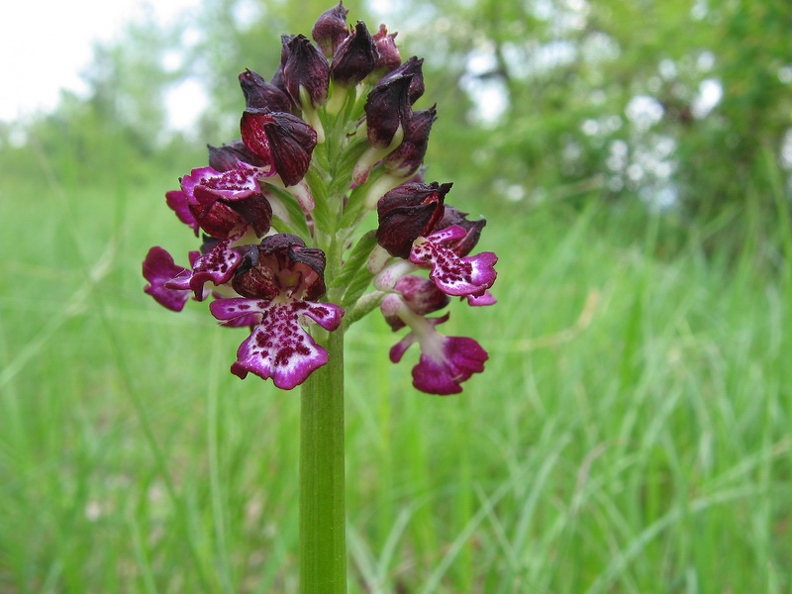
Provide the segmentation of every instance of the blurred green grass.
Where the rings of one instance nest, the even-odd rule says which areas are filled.
[[[491,354],[485,373],[468,381],[462,396],[441,399],[417,393],[409,383],[414,351],[398,366],[388,362],[387,351],[397,339],[376,313],[351,329],[347,349],[348,520],[352,593],[677,592],[792,592],[790,518],[790,287],[788,270],[774,276],[754,264],[762,257],[748,240],[737,262],[704,255],[694,231],[674,254],[659,257],[665,220],[596,203],[579,213],[560,204],[507,206],[477,202],[490,221],[479,248],[499,252],[498,306],[475,311],[455,302],[445,333],[475,336]],[[0,592],[296,592],[298,399],[252,377],[243,382],[227,372],[243,334],[215,326],[204,305],[192,303],[179,315],[164,310],[143,294],[140,264],[149,246],[159,244],[178,255],[194,248],[194,239],[164,206],[163,193],[176,185],[173,176],[154,171],[145,183],[122,179],[91,188],[57,180],[44,169],[40,178],[22,182],[9,175],[0,180],[0,268],[4,281],[0,310]],[[464,188],[453,188],[465,209]]]

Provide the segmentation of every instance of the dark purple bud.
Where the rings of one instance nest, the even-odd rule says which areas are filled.
[[[231,285],[239,294],[249,298],[257,298],[271,300],[281,295],[294,299],[318,300],[325,292],[324,271],[326,263],[324,252],[317,248],[307,248],[299,237],[288,234],[277,234],[263,239],[260,245],[249,250],[237,268]]]
[[[399,126],[405,126],[411,115],[411,111],[408,94],[411,76],[399,76],[377,84],[369,94],[365,106],[368,139],[373,146],[379,148],[386,148],[390,145]]]
[[[405,275],[396,282],[394,290],[401,293],[402,299],[413,312],[419,315],[427,315],[443,308],[450,303],[450,297],[444,293],[429,279],[413,275]],[[404,327],[405,323],[394,313],[383,312],[387,322],[394,331]]]
[[[348,12],[343,6],[340,1],[337,6],[328,10],[322,14],[316,22],[312,30],[312,36],[326,57],[331,58],[335,55],[337,49],[350,33],[346,23],[346,16]]]
[[[264,109],[246,109],[243,113],[241,124],[242,139],[247,147],[254,153],[263,157],[269,156],[274,164],[275,170],[287,186],[295,185],[304,177],[310,165],[312,152],[317,142],[317,135],[311,126],[296,116],[281,112],[274,112]]]
[[[327,60],[311,42],[302,34],[291,38],[285,37],[281,63],[283,80],[286,90],[295,104],[305,107],[300,97],[300,88],[305,89],[312,108],[317,108],[326,101],[328,89],[330,72]]]
[[[289,112],[292,108],[292,103],[289,97],[282,89],[266,81],[262,76],[255,72],[248,69],[239,75],[239,80],[245,99],[247,108],[265,108],[275,111]]]
[[[253,229],[257,236],[263,236],[270,228],[272,217],[272,210],[268,200],[261,195],[255,195],[231,201],[219,199],[217,195],[203,186],[197,185],[193,191],[194,201],[189,203],[189,209],[203,231],[214,238],[225,239],[242,234],[249,228]]]
[[[237,164],[240,159],[240,155],[233,149],[226,147],[215,147],[211,145],[207,145],[209,156],[208,162],[210,167],[220,172],[224,172],[236,168]]]
[[[378,58],[377,65],[375,70],[382,73],[387,73],[392,71],[401,65],[401,59],[400,54],[395,42],[396,33],[388,34],[386,25],[381,24],[378,31],[373,37],[378,54]]]
[[[262,158],[249,150],[242,140],[236,140],[231,143],[218,147],[207,145],[209,153],[209,166],[220,172],[228,171],[237,168],[238,160],[258,167],[265,167],[270,161]]]
[[[281,62],[278,71],[281,77],[281,83],[282,81],[282,76],[283,66],[288,60],[290,53],[290,43],[295,37],[295,35],[282,34],[281,37]],[[284,83],[283,88],[286,88]],[[273,80],[273,84],[276,84]]]
[[[423,60],[413,56],[401,65],[381,78],[378,84],[382,84],[394,78],[401,76],[411,76],[409,91],[409,102],[411,106],[425,93],[425,87],[422,69]]]
[[[280,295],[280,287],[278,283],[278,268],[273,269],[265,265],[260,265],[259,246],[250,246],[244,254],[242,260],[236,268],[235,275],[230,283],[236,292],[245,297],[272,300]]]
[[[445,244],[450,248],[459,256],[466,256],[471,252],[478,242],[482,231],[486,224],[486,219],[480,219],[472,222],[467,220],[468,213],[463,212],[451,206],[446,206],[442,217],[437,223],[432,231],[438,231],[453,226],[457,226],[463,228],[466,233],[464,236],[449,242]]]
[[[420,236],[427,235],[442,217],[444,210],[443,201],[452,184],[448,183],[440,185],[435,181],[430,184],[418,183],[405,183],[391,190],[379,199],[377,206],[379,224],[376,234],[377,242],[392,255],[408,259],[413,242]]]
[[[270,84],[281,90],[288,95],[283,77],[282,71],[282,67],[280,64],[270,80]]]
[[[271,206],[268,200],[262,195],[253,196],[229,203],[230,207],[245,220],[245,221],[253,230],[257,237],[261,237],[270,230],[273,215]]]
[[[213,196],[211,201],[207,203],[191,204],[189,209],[198,222],[202,230],[213,237],[225,239],[240,234],[246,227],[246,221],[227,204],[219,201]],[[196,191],[197,197],[206,198],[208,197]]]
[[[435,105],[426,110],[414,112],[407,125],[402,143],[393,151],[386,156],[383,162],[385,170],[396,177],[405,177],[417,171],[421,165],[427,150],[430,131],[433,123],[437,118]]]
[[[353,34],[346,38],[338,48],[331,66],[331,76],[336,83],[344,87],[350,87],[354,86],[366,78],[377,66],[378,56],[374,41],[367,29],[365,23],[358,21]]]

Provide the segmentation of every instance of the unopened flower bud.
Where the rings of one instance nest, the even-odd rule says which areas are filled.
[[[377,33],[372,36],[377,50],[378,56],[376,71],[384,74],[392,71],[401,65],[401,59],[400,54],[395,42],[396,33],[388,34],[386,25],[381,24]]]
[[[289,112],[292,108],[292,103],[288,95],[282,90],[271,83],[268,83],[262,76],[255,72],[248,69],[239,75],[239,80],[245,99],[247,108],[265,108],[275,111]]]
[[[409,91],[411,76],[399,76],[377,84],[369,94],[365,106],[367,133],[369,141],[375,148],[388,148],[396,132],[400,126],[404,127],[410,118],[411,112],[409,101]]]
[[[346,17],[348,10],[343,8],[342,1],[337,6],[328,10],[322,14],[316,22],[312,30],[312,36],[326,57],[331,58],[335,55],[337,49],[350,33],[346,23]]]
[[[399,177],[407,177],[417,171],[422,164],[428,145],[429,135],[433,122],[437,119],[436,106],[432,107],[426,110],[415,112],[407,123],[402,143],[393,151],[386,156],[383,162],[385,170],[392,175]]]
[[[354,86],[366,78],[377,66],[378,56],[374,41],[367,29],[365,23],[358,21],[353,34],[346,38],[337,49],[331,67],[331,76],[336,83],[344,87],[350,87]]]
[[[269,156],[274,164],[275,170],[287,186],[295,185],[304,177],[310,165],[312,152],[317,142],[316,133],[313,128],[301,119],[288,113],[274,112],[264,109],[246,109],[241,119],[241,129],[243,141],[252,152],[263,157]]]
[[[381,78],[378,84],[383,84],[391,80],[400,76],[411,76],[408,97],[411,106],[425,93],[425,87],[422,69],[423,59],[413,56],[401,65]]]
[[[443,216],[445,196],[451,187],[451,183],[439,184],[435,182],[430,184],[416,183],[405,183],[387,192],[377,203],[379,225],[376,234],[377,242],[393,256],[408,259],[412,245],[416,238],[429,233]]]
[[[330,75],[329,66],[326,59],[312,43],[303,34],[292,37],[283,37],[282,66],[282,76],[286,90],[294,103],[303,107],[317,108],[326,102]],[[305,90],[311,105],[305,105],[300,91],[301,87]]]

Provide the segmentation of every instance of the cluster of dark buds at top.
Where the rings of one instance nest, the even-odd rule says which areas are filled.
[[[426,183],[423,162],[436,109],[415,110],[413,106],[424,92],[423,60],[415,57],[402,61],[392,33],[383,25],[372,35],[362,21],[349,26],[341,3],[320,16],[313,29],[313,42],[302,35],[282,37],[281,63],[269,81],[249,69],[238,76],[246,104],[240,123],[241,138],[220,147],[209,147],[209,166],[195,169],[180,179],[180,189],[166,193],[167,204],[201,241],[200,250],[188,253],[189,266],[178,265],[164,248],[152,247],[142,264],[147,293],[166,308],[180,312],[188,299],[210,300],[210,312],[226,326],[251,328],[250,336],[241,344],[231,371],[243,379],[250,371],[288,390],[302,383],[313,370],[327,363],[328,352],[313,340],[318,331],[340,331],[378,307],[394,331],[407,327],[409,333],[391,349],[390,359],[397,363],[411,344],[418,343],[422,354],[412,373],[416,389],[442,395],[461,392],[461,383],[482,370],[488,355],[474,339],[441,335],[435,328],[449,316],[426,317],[448,305],[452,296],[464,298],[472,307],[495,303],[489,290],[495,280],[495,253],[471,255],[486,221],[469,221],[466,214],[444,203],[452,184]],[[377,230],[361,233],[356,229],[373,209],[379,217]]]

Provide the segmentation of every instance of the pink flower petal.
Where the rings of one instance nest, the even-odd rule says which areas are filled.
[[[439,340],[438,349],[422,347],[422,351],[419,363],[412,369],[413,383],[416,388],[426,393],[438,395],[448,395],[462,392],[461,383],[470,378],[473,373],[478,373],[484,371],[484,362],[489,358],[486,352],[473,338],[463,337],[446,337],[438,334]]]
[[[239,161],[237,168],[222,172],[217,171],[210,167],[193,169],[190,174],[181,178],[181,187],[190,204],[204,204],[213,197],[217,199],[221,198],[233,201],[262,193],[258,180],[259,178],[272,176],[274,172],[272,167],[256,167]]]
[[[166,192],[166,203],[176,214],[179,219],[193,230],[196,236],[198,236],[199,230],[198,222],[195,217],[189,209],[187,196],[183,191],[177,190]]]
[[[143,263],[143,276],[150,282],[144,288],[145,292],[150,295],[159,303],[169,309],[177,312],[182,310],[189,296],[190,290],[173,288],[167,285],[175,278],[180,277],[189,278],[190,272],[189,270],[175,264],[173,259],[169,253],[161,247],[155,246],[150,249]]]

